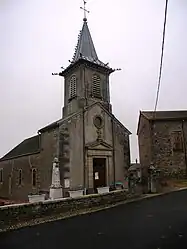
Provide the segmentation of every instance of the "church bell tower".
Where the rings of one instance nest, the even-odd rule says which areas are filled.
[[[100,102],[108,111],[112,112],[110,101],[109,75],[116,70],[111,68],[106,64],[99,60],[94,45],[88,26],[86,15],[84,16],[82,29],[79,34],[78,39],[73,58],[68,67],[62,71],[59,75],[64,77],[64,97],[63,118],[67,117],[72,114],[77,112],[82,109],[91,105],[96,102]],[[85,14],[86,13],[85,5],[83,9]]]

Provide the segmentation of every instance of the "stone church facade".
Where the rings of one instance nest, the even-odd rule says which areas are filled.
[[[143,112],[145,111],[141,112],[140,111],[138,128],[137,132],[139,145],[139,153],[142,170],[144,176],[147,176],[149,167],[152,165],[159,170],[161,175],[165,178],[185,178],[187,170],[187,111],[157,111],[155,115],[153,112]]]
[[[123,182],[128,168],[130,164],[129,131],[120,121],[116,119],[112,112],[112,107],[110,103],[109,76],[114,70],[99,60],[88,28],[87,20],[84,19],[83,26],[78,38],[78,41],[72,61],[68,67],[58,74],[64,78],[64,105],[62,113],[62,118],[39,130],[36,136],[26,139],[2,158],[0,160],[0,197],[18,200],[28,200],[28,194],[45,193],[49,193],[49,189],[51,184],[52,164],[54,157],[58,157],[59,163],[61,180],[61,184],[63,188],[63,195],[67,197],[69,189],[86,189],[86,193],[91,193],[96,192],[97,187],[107,186],[111,186],[115,187],[115,182]]]

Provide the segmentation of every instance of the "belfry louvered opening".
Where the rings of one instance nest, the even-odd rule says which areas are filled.
[[[76,81],[76,77],[77,76],[73,75],[70,80],[69,89],[69,100],[70,100],[75,97],[77,96],[77,90]]]
[[[92,96],[97,98],[101,98],[101,81],[100,77],[96,74],[94,74],[92,78]]]

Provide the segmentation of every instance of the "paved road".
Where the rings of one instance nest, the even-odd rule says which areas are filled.
[[[55,248],[72,249],[90,249],[94,248],[99,249],[158,249],[178,249],[187,248],[187,190],[167,195],[131,203],[95,213],[59,221],[43,224],[28,228],[24,228],[14,231],[0,234],[0,249],[57,249]]]

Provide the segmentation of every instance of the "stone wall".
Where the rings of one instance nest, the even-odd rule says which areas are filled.
[[[184,129],[184,134],[185,138],[184,141],[186,144],[187,132],[187,124],[185,123],[184,122],[184,127],[182,129],[182,121],[178,120],[180,121],[156,121],[152,128],[153,130],[152,135],[153,149],[152,147],[153,153],[153,161],[156,166],[157,167],[162,170],[163,174],[167,176],[177,177],[181,177],[186,174],[185,173],[186,166],[185,157],[185,149],[184,147],[182,151],[175,151],[173,150],[172,141],[172,132],[177,131],[181,131],[182,134]]]
[[[186,173],[187,163],[185,159],[185,155],[187,146],[187,125],[186,121],[180,120],[158,120],[150,121],[141,115],[140,120],[138,133],[139,147],[140,161],[143,171],[143,178],[145,175],[145,185],[147,185],[146,180],[147,174],[147,170],[152,161],[155,167],[159,169],[158,180],[159,183],[165,182],[166,179],[183,179],[186,177]],[[175,131],[180,131],[182,135],[183,149],[178,151],[173,150],[173,132],[177,132]]]
[[[127,169],[130,165],[130,152],[129,141],[129,137],[128,133],[124,130],[122,126],[120,125],[114,119],[114,143],[115,169],[115,182],[123,182],[124,184],[124,180],[127,175]]]
[[[22,204],[16,205],[4,206],[0,207],[0,231],[14,225],[25,222],[29,222],[33,219],[45,218],[61,214],[66,214],[73,213],[79,210],[85,210],[91,208],[102,206],[105,206],[119,202],[129,199],[134,198],[139,196],[138,194],[134,195],[129,194],[123,190],[119,190],[104,194],[100,194],[90,195],[72,199],[73,198],[69,198],[58,200],[52,201],[48,201],[37,203]]]
[[[40,168],[40,153],[35,153],[37,154],[21,156],[16,158],[0,162],[0,167],[3,171],[3,182],[0,183],[0,196],[1,198],[10,199],[17,201],[26,201],[28,200],[28,196],[29,192],[34,194],[38,192],[40,188],[40,179],[41,175]],[[36,175],[36,186],[32,186],[32,169],[36,169],[37,174]],[[21,182],[19,179],[19,173],[21,169]]]
[[[59,130],[57,126],[55,129],[50,129],[46,131],[41,134],[41,151],[40,155],[41,159],[40,169],[41,175],[41,180],[40,182],[41,186],[41,190],[46,191],[48,191],[51,184],[52,170],[52,163],[54,159],[55,156],[57,156],[57,146],[58,136]]]
[[[70,145],[69,149],[70,167],[70,177],[71,175],[70,182],[70,186],[71,188],[75,188],[78,186],[84,186],[84,160],[83,141],[83,114],[79,112],[77,115],[71,118],[71,122],[69,125]]]
[[[147,169],[150,165],[151,161],[151,139],[150,128],[150,124],[148,120],[142,115],[141,114],[140,121],[138,135],[139,152],[140,162],[140,163],[142,167],[142,174],[143,176],[147,176]]]

